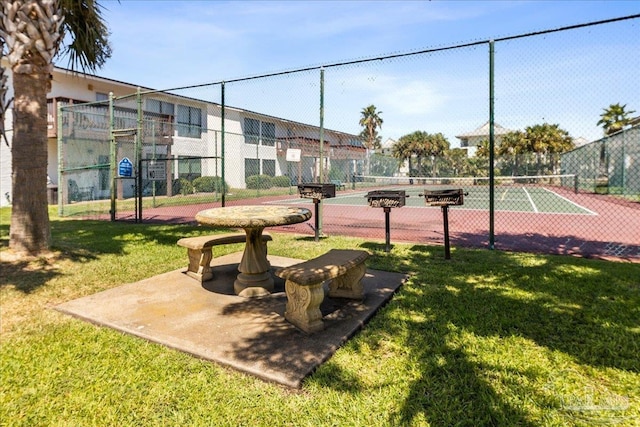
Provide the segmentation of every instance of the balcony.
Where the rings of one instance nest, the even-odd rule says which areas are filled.
[[[58,125],[57,114],[59,106],[67,106],[69,105],[86,103],[87,101],[78,100],[74,100],[69,98],[63,98],[60,97],[56,98],[47,99],[47,138],[57,138],[58,132]]]
[[[77,109],[64,111],[62,121],[62,136],[90,140],[108,140],[110,136],[109,114],[107,105],[91,104]],[[170,115],[148,112],[144,111],[143,116],[143,139],[148,142],[165,145],[171,145],[173,141],[174,129],[174,116]],[[85,101],[62,98],[47,99],[47,138],[57,138],[59,133],[58,124],[58,107],[67,107],[86,103]],[[138,129],[137,111],[131,108],[118,107],[114,108],[113,130],[134,130]]]
[[[319,139],[304,137],[292,137],[278,138],[276,145],[277,149],[277,155],[285,158],[287,149],[301,149],[301,157],[318,157],[320,143]],[[333,143],[325,140],[323,148],[325,155],[329,155],[333,158],[340,159],[361,159],[365,157],[366,151],[362,145]]]

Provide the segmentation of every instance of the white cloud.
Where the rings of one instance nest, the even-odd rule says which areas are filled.
[[[398,114],[411,115],[419,115],[432,112],[436,110],[445,103],[447,98],[444,93],[439,93],[437,89],[431,84],[426,81],[414,81],[404,82],[392,82],[393,84],[387,87],[384,92],[376,95],[376,103],[382,105],[388,106]]]

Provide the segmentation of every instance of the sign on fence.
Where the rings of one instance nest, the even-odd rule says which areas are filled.
[[[119,162],[118,167],[118,175],[121,177],[132,177],[133,167],[133,165],[131,161],[126,157],[125,157]]]
[[[167,175],[166,174],[166,162],[162,161],[152,161],[147,162],[146,179],[151,180],[162,181],[166,180]]]
[[[288,148],[286,152],[286,160],[292,162],[299,162],[301,158],[301,149],[296,149]]]

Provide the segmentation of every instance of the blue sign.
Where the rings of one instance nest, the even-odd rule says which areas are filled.
[[[120,177],[132,177],[133,171],[133,165],[131,161],[126,157],[125,157],[119,162],[118,167],[118,173]]]

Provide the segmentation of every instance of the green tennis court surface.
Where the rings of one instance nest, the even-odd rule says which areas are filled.
[[[494,205],[496,211],[524,212],[554,214],[593,215],[598,214],[571,200],[571,192],[554,187],[518,185],[497,186],[494,191]],[[323,199],[324,205],[367,206],[367,193],[371,190],[404,190],[407,196],[405,207],[422,208],[433,208],[425,205],[425,199],[421,195],[425,189],[430,190],[443,189],[443,186],[417,185],[401,186],[392,185],[353,191],[339,191],[334,198]],[[490,190],[488,186],[481,185],[477,186],[466,186],[462,188],[467,193],[464,197],[464,206],[452,206],[453,209],[489,210]],[[314,204],[310,199],[293,198],[286,200],[281,200],[277,203],[294,204]],[[449,185],[447,188],[456,188]]]

